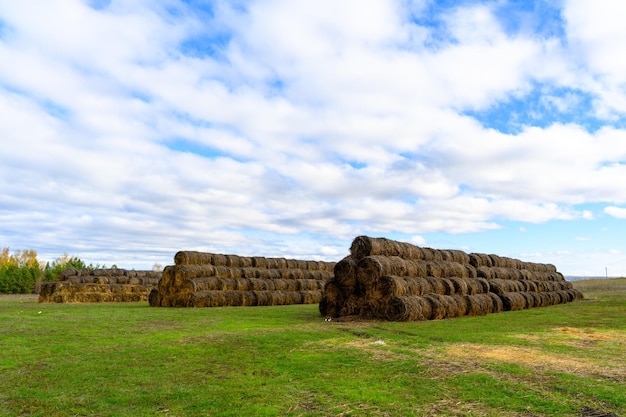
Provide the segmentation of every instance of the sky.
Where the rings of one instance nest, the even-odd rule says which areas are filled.
[[[89,263],[148,270],[156,264],[171,265],[178,250],[336,261],[346,256],[356,235],[385,237],[432,248],[494,254],[555,265],[566,276],[626,276],[626,54],[626,25],[622,24],[626,3],[620,0],[439,0],[204,0],[0,0],[0,247],[37,250],[39,260],[52,261],[65,253]]]

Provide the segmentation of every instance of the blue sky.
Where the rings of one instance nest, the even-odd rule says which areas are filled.
[[[488,253],[553,264],[566,275],[626,275],[626,245],[621,235],[626,219],[626,67],[626,31],[621,22],[626,6],[619,1],[527,1],[341,0],[187,1],[165,0],[101,1],[62,0],[40,3],[0,1],[0,245],[14,249],[35,249],[41,259],[52,260],[66,252],[88,262],[149,270],[154,263],[172,264],[175,252],[183,249],[252,255],[338,260],[347,254],[352,239],[358,235],[383,236],[431,247]]]

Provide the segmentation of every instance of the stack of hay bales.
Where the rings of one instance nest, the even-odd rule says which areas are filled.
[[[163,272],[163,277],[157,288],[149,297],[150,306],[173,307],[257,306],[300,304],[315,304],[321,301],[324,284],[333,277],[334,262],[257,257],[249,257],[190,251],[180,251],[174,256],[175,265],[167,266]]]
[[[90,269],[86,268],[80,269],[69,268],[59,273],[59,281],[42,283],[38,302],[43,303],[71,303],[94,302],[134,302],[147,301],[151,291],[156,288],[162,273],[158,271],[139,271],[116,268],[106,269]]]
[[[319,307],[322,316],[336,318],[357,317],[367,319],[380,319],[394,321],[409,321],[442,319],[467,315],[471,316],[552,305],[582,299],[582,294],[566,281],[553,265],[532,263],[510,258],[481,254],[468,254],[459,250],[439,250],[426,248],[382,238],[359,236],[352,243],[349,255],[335,265],[334,278],[326,283],[324,295]]]

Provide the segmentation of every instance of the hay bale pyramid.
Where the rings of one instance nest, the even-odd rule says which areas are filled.
[[[101,269],[90,269],[86,268],[80,269],[69,268],[59,274],[58,281],[42,283],[38,299],[38,303],[74,303],[97,302],[134,302],[147,301],[150,293],[156,287],[161,277],[161,271],[143,271],[127,270],[119,268]]]
[[[335,264],[333,279],[326,282],[319,310],[324,317],[345,320],[349,318],[378,319],[393,321],[413,321],[442,319],[463,316],[472,316],[560,304],[582,299],[582,293],[574,288],[553,265],[528,262],[502,256],[473,253],[468,254],[459,250],[439,250],[386,239],[358,236],[352,243],[349,255]]]
[[[324,284],[333,277],[335,262],[278,258],[250,257],[192,251],[180,251],[175,254],[174,265],[165,267],[157,288],[150,295],[149,300],[150,306],[171,307],[263,306],[302,304],[315,304],[321,302]]]

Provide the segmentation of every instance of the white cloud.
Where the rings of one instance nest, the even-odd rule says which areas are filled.
[[[607,206],[603,211],[613,217],[620,219],[626,219],[626,208],[617,207],[613,206]]]

